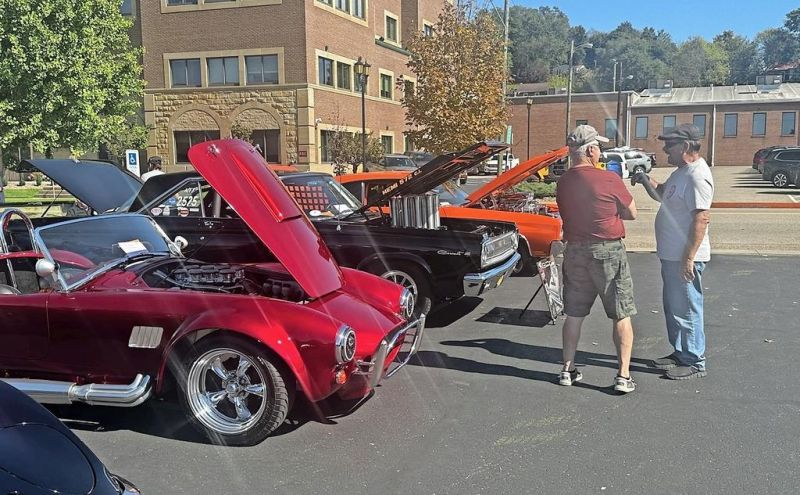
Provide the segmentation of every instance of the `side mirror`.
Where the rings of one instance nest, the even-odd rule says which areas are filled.
[[[35,270],[38,276],[42,278],[46,278],[53,277],[57,270],[57,266],[52,261],[45,259],[39,259],[35,265]]]
[[[173,242],[182,250],[186,247],[187,247],[189,243],[188,242],[183,236],[176,236]]]

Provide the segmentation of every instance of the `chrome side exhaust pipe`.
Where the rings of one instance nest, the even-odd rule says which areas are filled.
[[[3,378],[2,380],[28,395],[39,403],[50,404],[69,404],[78,402],[95,405],[118,407],[133,407],[139,405],[149,398],[152,392],[150,375],[137,374],[133,381],[129,384],[89,384],[79,385],[73,382],[64,382],[47,380],[31,379]]]

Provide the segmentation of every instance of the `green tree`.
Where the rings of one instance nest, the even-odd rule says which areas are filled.
[[[757,48],[755,43],[742,36],[736,35],[733,31],[727,30],[713,38],[713,44],[719,47],[726,55],[728,59],[729,71],[729,75],[726,79],[725,84],[751,84],[755,82],[755,78],[759,71]]]
[[[128,35],[131,22],[120,15],[120,0],[0,0],[0,148],[7,149],[32,143],[37,151],[48,153],[54,148],[65,147],[77,155],[98,148],[100,142],[110,142],[140,131],[132,118],[139,109],[144,83],[141,77],[140,51],[132,47]]]
[[[758,48],[758,52],[762,65],[762,69],[769,69],[778,65],[795,61],[800,55],[800,43],[793,33],[784,28],[775,28],[762,31],[756,37],[755,42]]]
[[[792,33],[797,37],[800,37],[800,7],[787,13],[786,18],[784,24],[785,29]]]
[[[435,36],[416,35],[406,44],[412,54],[407,65],[417,78],[415,92],[405,92],[402,103],[406,109],[406,122],[411,129],[406,133],[416,146],[435,154],[460,149],[480,140],[498,136],[504,130],[508,114],[503,85],[509,78],[504,64],[502,35],[496,25],[486,13],[479,13],[472,18],[447,3],[435,26]]]
[[[568,58],[570,29],[568,17],[556,7],[533,8],[514,6],[510,10],[509,33],[510,44],[509,52],[512,68],[512,79],[518,82],[543,82],[547,81],[553,68],[560,64],[565,64]],[[576,61],[580,59],[578,54]]]
[[[673,60],[672,68],[675,87],[688,86],[722,85],[726,83],[730,71],[727,54],[720,46],[708,42],[700,37],[693,37],[681,44]]]

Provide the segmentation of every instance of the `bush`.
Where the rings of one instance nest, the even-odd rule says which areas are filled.
[[[537,182],[529,180],[521,183],[516,186],[516,190],[523,192],[534,193],[536,198],[551,197],[555,197],[557,183],[553,182],[548,183],[544,182]]]

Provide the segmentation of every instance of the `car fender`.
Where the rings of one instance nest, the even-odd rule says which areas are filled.
[[[433,273],[429,264],[421,257],[412,253],[394,252],[389,253],[383,252],[375,253],[363,259],[356,267],[356,270],[369,271],[365,269],[371,264],[377,261],[386,264],[392,261],[400,261],[414,264],[420,266],[426,274],[430,275]]]
[[[263,300],[254,303],[259,307],[234,305],[223,308],[213,308],[192,316],[183,322],[163,350],[155,391],[160,392],[170,357],[174,355],[178,344],[194,334],[205,334],[209,330],[224,330],[247,337],[263,345],[282,360],[297,381],[299,387],[310,400],[318,400],[332,393],[332,380],[322,379],[332,363],[333,351],[330,362],[319,358],[320,348],[326,348],[312,343],[328,341],[333,346],[333,337],[342,323],[317,311],[282,301]],[[299,349],[308,346],[305,359]]]

